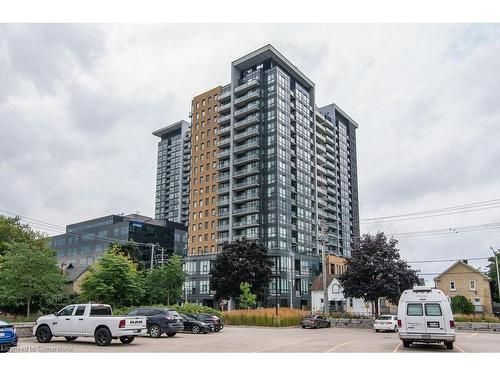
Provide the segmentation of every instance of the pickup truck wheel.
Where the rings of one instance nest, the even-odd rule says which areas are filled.
[[[50,329],[48,326],[44,325],[41,325],[36,331],[36,337],[38,342],[41,343],[46,343],[50,342],[52,338],[52,334]]]
[[[216,327],[218,328],[214,328],[214,332],[219,332],[220,330],[220,328]]]
[[[454,346],[452,341],[447,341],[449,342],[445,342],[446,348],[446,349],[451,350],[453,350],[453,346]]]
[[[129,344],[133,342],[135,338],[134,336],[123,336],[118,339],[124,344]]]
[[[403,347],[408,348],[410,347],[410,341],[404,340],[403,341]]]
[[[97,329],[94,336],[96,344],[99,346],[106,346],[110,345],[112,338],[112,336],[108,328],[104,327],[100,327],[102,328]]]
[[[159,338],[161,335],[161,329],[159,325],[154,324],[154,325],[151,326],[149,330],[149,335],[154,338]]]
[[[65,336],[65,339],[70,342],[74,341],[79,337],[73,336]]]
[[[196,325],[195,324],[192,328],[192,333],[197,334],[200,332],[200,327]]]

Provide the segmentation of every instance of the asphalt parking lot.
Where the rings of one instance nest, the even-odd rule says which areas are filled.
[[[444,345],[413,345],[409,348],[404,348],[396,333],[377,333],[370,329],[342,328],[336,327],[319,329],[283,328],[270,328],[227,326],[219,333],[201,334],[181,333],[169,339],[165,336],[155,339],[145,336],[136,338],[134,342],[128,345],[121,344],[120,340],[114,340],[110,346],[104,347],[99,347],[94,343],[93,338],[80,338],[73,342],[68,342],[63,338],[54,338],[49,344],[39,344],[35,338],[20,338],[18,348],[13,348],[11,352],[115,352],[119,353],[128,352],[142,352],[146,353],[163,352],[245,352],[279,353],[294,352],[321,352],[338,353],[371,352],[375,353],[388,352],[416,352],[500,352],[500,334],[487,332],[458,332],[454,350],[446,350]]]

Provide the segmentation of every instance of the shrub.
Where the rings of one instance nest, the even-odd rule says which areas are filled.
[[[475,309],[474,306],[471,301],[467,298],[463,296],[459,295],[457,295],[451,299],[451,306],[453,313],[462,314],[470,314],[474,313]]]
[[[454,314],[454,320],[457,322],[476,322],[481,323],[479,322],[490,323],[500,323],[500,318],[490,314]]]
[[[298,326],[303,317],[309,313],[303,310],[287,308],[280,308],[278,317],[276,317],[274,308],[266,308],[268,309],[246,310],[223,311],[224,322],[229,325],[250,325],[275,327]]]

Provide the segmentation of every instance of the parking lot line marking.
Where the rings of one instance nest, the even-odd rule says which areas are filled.
[[[468,336],[466,337],[470,338],[475,336],[479,334],[477,333],[473,333]]]
[[[465,351],[457,345],[456,344],[454,345],[460,352],[465,353]]]
[[[393,353],[396,353],[402,344],[401,341],[395,348],[393,351]]]
[[[326,351],[327,352],[332,352],[337,349],[341,347],[350,344],[348,343],[352,343],[356,341],[357,340],[350,340],[352,341],[347,341],[336,346]]]
[[[270,350],[284,346],[285,346],[300,342],[301,341],[292,341],[290,342],[289,342],[273,346],[265,348],[255,351],[255,353],[257,353],[265,351]]]

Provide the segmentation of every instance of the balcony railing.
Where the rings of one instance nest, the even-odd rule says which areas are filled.
[[[233,227],[237,228],[239,227],[250,226],[254,226],[259,225],[259,220],[255,219],[253,220],[247,220],[236,222],[233,223]]]
[[[259,172],[259,168],[258,165],[254,165],[250,167],[244,167],[246,168],[234,172],[234,177],[240,176],[243,175],[250,173]]]
[[[259,85],[260,84],[260,80],[257,78],[253,78],[244,83],[240,85],[235,87],[234,91],[236,94],[241,93]]]
[[[250,91],[246,94],[240,97],[236,98],[234,102],[235,106],[239,106],[243,105],[252,100],[259,97],[260,96],[260,92],[257,88],[257,90],[254,90]]]
[[[259,179],[254,176],[254,178],[250,178],[238,183],[234,184],[233,185],[233,189],[237,189],[247,187],[249,187],[253,185],[258,185],[259,183]]]
[[[237,165],[243,163],[256,160],[259,159],[259,154],[257,153],[251,153],[253,154],[246,155],[246,156],[234,159],[233,165]]]
[[[231,116],[230,114],[228,115],[220,116],[218,120],[218,123],[221,125],[225,123],[228,123],[230,120]]]
[[[237,152],[252,148],[257,147],[259,147],[259,141],[257,140],[252,140],[247,142],[246,142],[235,147],[234,148],[234,152]]]
[[[259,206],[256,204],[249,204],[251,205],[246,205],[246,206],[235,209],[233,209],[232,213],[236,215],[240,214],[244,214],[248,213],[257,212],[259,211]]]
[[[230,126],[224,126],[220,128],[219,133],[219,134],[223,135],[221,134],[225,134],[229,132],[230,132],[231,128]]]
[[[252,103],[254,104],[250,104],[234,112],[235,119],[236,118],[240,118],[257,110],[259,110],[260,106],[259,103]]]
[[[259,196],[258,192],[251,192],[253,193],[249,193],[240,195],[233,197],[233,201],[234,203],[241,202],[246,200],[257,199],[259,198]]]
[[[240,133],[234,135],[234,141],[244,139],[249,137],[254,136],[259,134],[259,130],[258,127],[254,127],[246,130],[244,132]]]
[[[260,116],[259,114],[255,114],[242,119],[244,120],[236,121],[234,124],[234,128],[237,129],[251,125],[259,122],[260,120]]]

